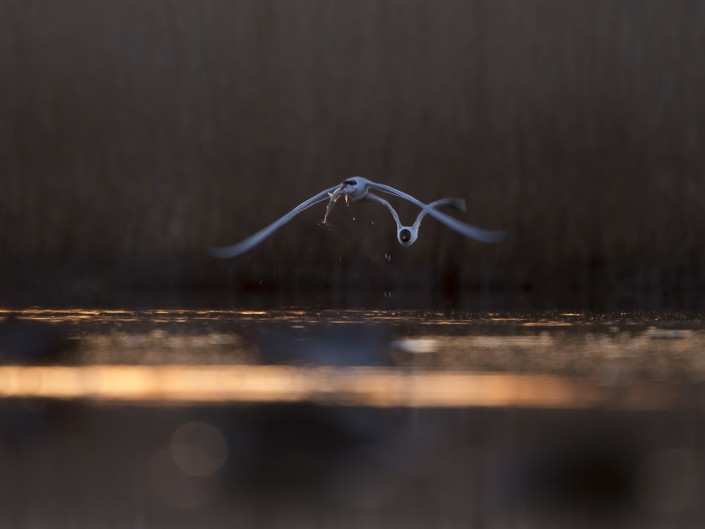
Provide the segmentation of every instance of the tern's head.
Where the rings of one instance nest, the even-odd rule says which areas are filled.
[[[363,197],[368,192],[368,180],[361,177],[353,177],[344,181],[343,181],[338,189],[340,193],[344,194],[355,200]]]
[[[397,235],[399,243],[403,246],[411,246],[416,240],[418,236],[418,231],[412,227],[405,227],[403,226],[398,229]]]

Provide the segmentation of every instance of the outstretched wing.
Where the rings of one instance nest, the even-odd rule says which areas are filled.
[[[329,193],[340,186],[334,186],[321,192],[307,200],[268,226],[252,235],[246,239],[236,244],[230,246],[217,248],[211,247],[208,248],[209,252],[215,257],[224,259],[234,257],[243,254],[261,242],[301,212],[312,206],[329,198]]]
[[[395,221],[397,226],[397,230],[400,230],[402,226],[400,219],[395,209],[391,205],[388,201],[379,196],[374,194],[375,193],[368,192],[364,198],[372,200],[378,202],[382,204],[389,210],[393,217]]]
[[[465,199],[459,198],[442,198],[444,199],[439,199],[428,204],[429,207],[438,208],[444,206],[451,206],[462,212],[466,212],[466,204]],[[419,213],[414,223],[413,229],[418,230],[423,219],[428,213],[428,209],[422,209]]]
[[[504,231],[491,231],[482,229],[465,223],[421,202],[417,199],[401,191],[386,185],[373,182],[369,182],[369,186],[380,191],[391,194],[409,201],[413,203],[421,208],[434,218],[448,227],[465,236],[486,243],[496,243],[501,242],[504,238]]]

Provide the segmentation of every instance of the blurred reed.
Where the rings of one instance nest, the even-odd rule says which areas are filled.
[[[190,2],[182,0],[37,1],[1,0],[0,7],[0,244],[5,281],[46,276],[116,278],[132,283],[203,283],[234,280],[238,286],[284,280],[289,284],[343,283],[422,284],[449,291],[470,282],[521,285],[564,278],[578,290],[587,291],[598,279],[609,285],[628,275],[635,287],[688,289],[705,284],[700,265],[705,261],[705,149],[705,54],[705,5],[695,0],[555,1],[548,0],[351,2],[260,0]],[[323,210],[308,212],[246,256],[225,267],[209,258],[204,247],[237,242],[320,190],[357,173],[396,186],[426,201],[452,195],[468,198],[468,223],[509,230],[506,242],[494,248],[467,241],[428,221],[413,249],[399,248],[387,213],[375,204],[335,210],[332,231],[315,226]],[[401,214],[412,219],[416,211],[403,205]]]

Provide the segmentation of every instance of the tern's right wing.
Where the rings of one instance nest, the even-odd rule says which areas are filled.
[[[261,242],[301,212],[312,206],[329,198],[329,194],[340,186],[336,185],[319,193],[302,203],[291,211],[265,228],[257,232],[246,239],[236,244],[230,246],[217,248],[211,247],[208,248],[209,252],[215,257],[224,259],[234,257],[243,254]]]
[[[400,219],[396,211],[390,203],[386,200],[373,193],[369,192],[364,197],[380,203],[384,205],[391,213],[395,221],[397,226],[397,230],[401,230],[402,226]]]

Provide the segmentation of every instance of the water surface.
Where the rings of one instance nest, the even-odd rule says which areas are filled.
[[[382,406],[513,406],[575,408],[602,406],[630,409],[668,408],[681,405],[688,389],[705,378],[705,326],[697,313],[626,313],[598,314],[562,312],[518,313],[460,313],[448,312],[279,309],[267,311],[239,310],[59,310],[33,309],[5,313],[4,332],[33,335],[39,330],[64,341],[62,351],[49,351],[35,362],[28,337],[26,362],[20,353],[12,355],[0,369],[0,395],[140,402],[292,402],[305,401],[335,404]]]
[[[274,528],[347,527],[451,528],[472,527],[699,527],[705,516],[705,428],[702,385],[705,330],[698,313],[621,313],[515,312],[341,311],[298,309],[280,310],[3,310],[0,336],[0,527],[270,527]]]

